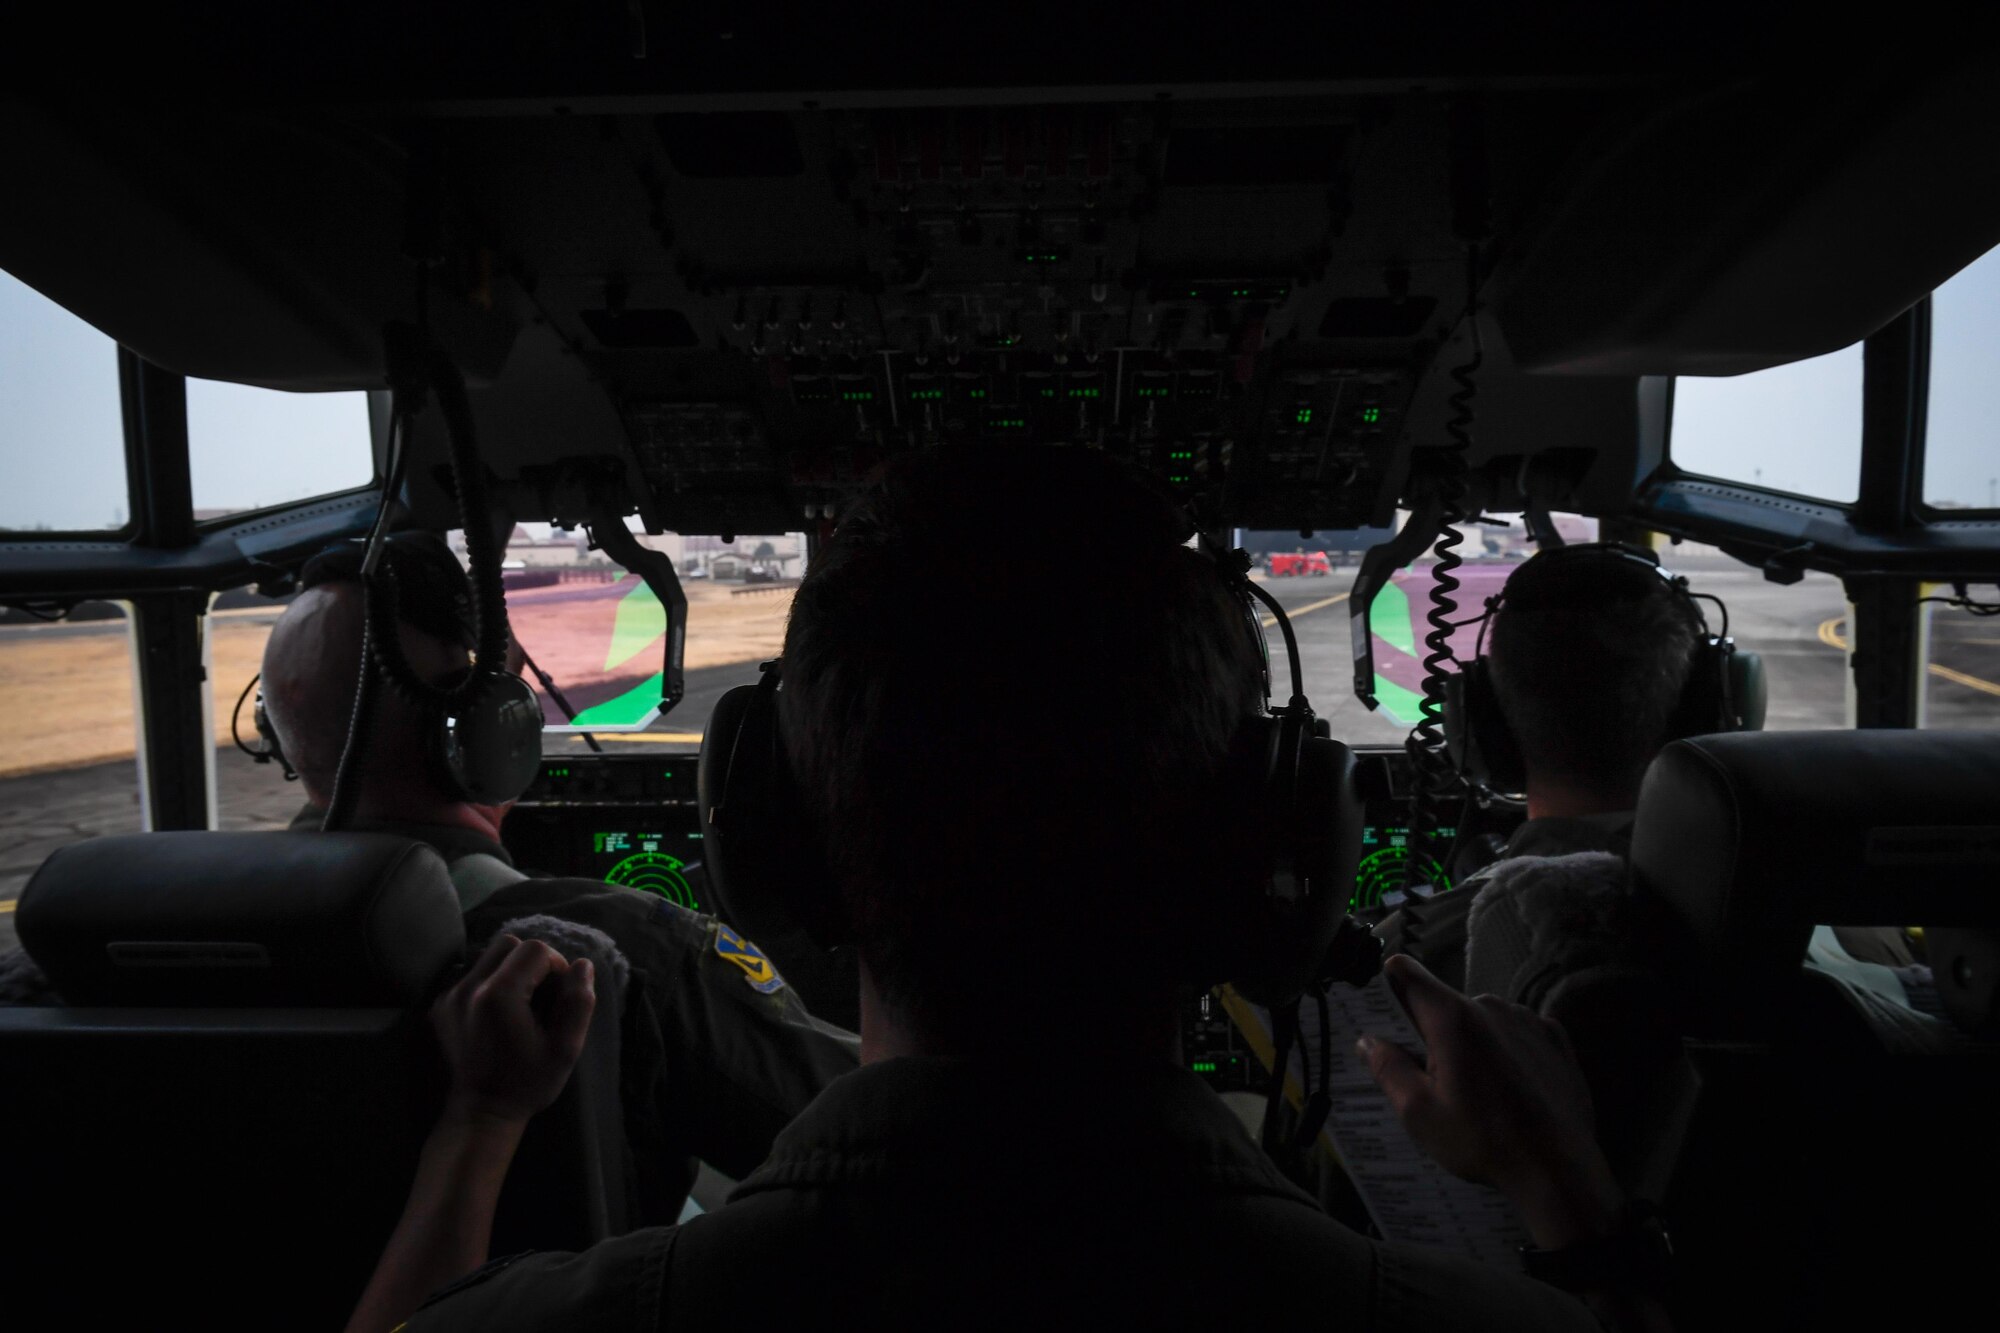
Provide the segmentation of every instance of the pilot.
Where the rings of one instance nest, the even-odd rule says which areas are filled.
[[[1340,1226],[1277,1172],[1217,1095],[1179,1063],[1178,1015],[1199,958],[1236,894],[1261,892],[1255,832],[1216,813],[1230,803],[1232,737],[1263,701],[1259,662],[1239,606],[1207,558],[1185,549],[1186,518],[1133,472],[1092,451],[1024,448],[917,455],[893,462],[850,510],[804,578],[788,624],[777,713],[813,828],[822,829],[833,882],[812,886],[861,951],[862,1068],[831,1085],[781,1136],[770,1158],[718,1213],[608,1241],[581,1254],[532,1254],[481,1266],[486,1221],[521,1120],[558,1089],[568,1039],[554,1001],[529,1018],[529,995],[554,964],[503,940],[480,969],[509,983],[461,985],[440,1002],[438,1027],[457,1075],[457,1116],[438,1123],[408,1205],[349,1329],[620,1327],[1029,1327],[1259,1327],[1283,1320],[1390,1329],[1575,1329],[1657,1326],[1658,1309],[1602,1268],[1589,1299],[1445,1253],[1378,1244]],[[1593,1140],[1587,1094],[1558,1029],[1521,1009],[1461,997],[1404,957],[1389,972],[1428,1042],[1428,1065],[1380,1038],[1360,1046],[1412,1136],[1449,1169],[1507,1192],[1540,1247],[1579,1256],[1613,1252],[1629,1233],[1625,1205]],[[1002,525],[1017,538],[971,582],[946,572],[966,529]]]
[[[627,1130],[639,1176],[641,1215],[652,1221],[678,1217],[699,1158],[732,1179],[746,1175],[763,1159],[776,1133],[831,1080],[857,1066],[858,1039],[815,1018],[774,970],[753,974],[740,947],[719,951],[719,923],[657,896],[596,881],[529,877],[516,869],[498,837],[508,809],[461,800],[446,786],[422,739],[429,720],[420,706],[385,688],[378,695],[349,829],[397,834],[429,843],[445,857],[466,913],[467,937],[478,943],[515,918],[541,916],[595,928],[610,937],[630,967],[621,1023]],[[343,543],[313,558],[302,573],[302,588],[266,641],[261,688],[266,721],[309,801],[293,828],[318,830],[345,742],[360,652],[363,611],[359,543]],[[435,683],[467,669],[475,636],[469,583],[455,556],[433,533],[396,534],[385,548],[398,581],[402,643],[413,669]]]
[[[1465,989],[1468,916],[1497,896],[1560,878],[1565,892],[1544,897],[1570,905],[1622,901],[1624,869],[1640,784],[1653,757],[1667,741],[1701,626],[1687,598],[1633,558],[1595,547],[1539,554],[1515,569],[1486,629],[1486,666],[1501,715],[1520,752],[1528,817],[1507,840],[1498,859],[1463,879],[1457,891],[1409,901],[1378,928],[1392,951],[1412,953],[1444,981]],[[1473,906],[1488,889],[1488,902],[1478,909]]]

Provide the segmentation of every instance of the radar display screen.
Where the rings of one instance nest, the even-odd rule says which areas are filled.
[[[657,831],[594,831],[591,835],[591,870],[604,881],[656,894],[691,910],[703,910],[691,885],[691,873],[698,864],[699,842],[689,842],[695,835],[675,835]]]
[[[1412,854],[1410,828],[1402,825],[1371,825],[1363,828],[1361,854],[1357,868],[1356,885],[1349,911],[1359,911],[1399,903],[1406,878],[1406,868]],[[1414,881],[1431,884],[1434,893],[1448,892],[1453,886],[1443,866],[1436,857],[1426,854],[1422,860]],[[1437,829],[1432,840],[1432,846],[1449,846],[1456,833],[1455,828],[1446,827]]]

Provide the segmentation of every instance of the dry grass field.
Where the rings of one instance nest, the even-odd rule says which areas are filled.
[[[122,625],[99,621],[90,625],[8,626],[0,632],[0,778],[131,757],[136,747],[131,649]],[[685,665],[691,669],[767,659],[778,653],[791,600],[789,589],[732,597],[733,585],[688,582],[689,618]],[[210,620],[215,734],[218,744],[229,745],[230,711],[243,687],[258,670],[264,645],[277,615],[271,611],[220,612]],[[562,651],[531,646],[544,667],[561,679]],[[583,655],[603,657],[603,646],[594,642]],[[247,706],[243,720],[246,738],[253,739]]]

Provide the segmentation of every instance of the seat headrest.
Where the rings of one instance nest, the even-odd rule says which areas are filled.
[[[59,850],[43,863],[21,894],[15,920],[22,944],[66,1001],[81,1005],[300,1007],[408,1007],[423,1002],[466,945],[461,910],[441,857],[426,844],[383,834],[174,832],[95,838]]]
[[[2000,732],[1874,731],[1731,733],[1678,741],[1664,748],[1645,775],[1634,830],[1630,857],[1636,886],[1665,904],[1690,932],[1704,963],[1745,980],[1797,972],[1814,925],[2000,925]]]

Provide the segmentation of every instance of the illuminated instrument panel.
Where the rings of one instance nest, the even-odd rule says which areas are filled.
[[[600,880],[649,892],[694,911],[713,910],[702,869],[701,838],[695,792],[696,756],[587,756],[544,760],[541,773],[505,819],[502,839],[518,865],[532,873]]]
[[[602,880],[631,887],[700,912],[715,910],[703,871],[696,783],[697,755],[655,756],[591,755],[544,759],[541,774],[505,820],[503,840],[519,866],[533,873]],[[1357,751],[1366,804],[1366,823],[1350,909],[1373,921],[1399,900],[1410,849],[1407,762],[1401,751]],[[1261,1090],[1266,1070],[1214,991],[1187,1001],[1182,1014],[1182,1045],[1185,1064],[1218,1091]],[[818,979],[811,1007],[831,1021],[854,1020],[838,1010],[845,980],[809,978],[808,961],[788,962],[781,970],[801,988]],[[1441,854],[1452,845],[1462,814],[1456,803],[1447,803],[1433,845]],[[1445,892],[1452,887],[1435,859],[1427,861],[1428,882]]]

